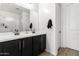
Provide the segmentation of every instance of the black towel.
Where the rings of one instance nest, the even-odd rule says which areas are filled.
[[[31,30],[33,26],[31,22],[29,28],[30,26],[30,28]]]
[[[47,28],[50,29],[48,28],[52,28],[53,24],[52,25],[52,20],[50,19],[49,18]]]

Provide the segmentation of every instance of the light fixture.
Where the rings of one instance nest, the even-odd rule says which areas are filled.
[[[15,21],[14,20],[14,18],[10,17],[6,17],[5,20],[9,22]]]
[[[46,13],[49,13],[49,10],[48,9],[44,9],[45,14]]]

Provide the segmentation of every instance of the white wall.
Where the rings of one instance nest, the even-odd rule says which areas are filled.
[[[46,47],[46,51],[50,52],[51,54],[55,54],[55,4],[39,4],[39,31],[44,32],[45,30],[47,34]],[[51,19],[52,19],[54,27],[52,29],[48,29],[47,26],[48,20]]]
[[[50,52],[51,54],[53,54],[53,55],[57,55],[58,52],[57,50],[58,50],[58,48],[60,47],[60,34],[58,33],[60,29],[60,25],[61,25],[61,23],[59,23],[60,22],[60,17],[59,17],[60,13],[56,13],[56,10],[58,12],[60,11],[60,8],[59,8],[60,6],[58,5],[56,6],[56,4],[53,3],[51,4],[51,3],[50,4],[39,4],[39,31],[43,32],[46,31],[47,34],[47,41],[46,41],[46,51]],[[52,29],[49,29],[47,28],[47,24],[49,19],[52,19],[53,25]],[[56,30],[56,29],[58,29]],[[57,26],[57,27],[56,27]],[[57,32],[56,32],[57,31]]]
[[[34,28],[36,33],[37,32],[39,31],[39,11],[38,13],[39,8],[38,4],[33,4],[33,8],[30,9],[30,23],[34,24],[33,25],[33,30]]]

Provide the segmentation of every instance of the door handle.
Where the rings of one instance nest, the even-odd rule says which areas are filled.
[[[61,30],[59,30],[60,35],[61,34]]]

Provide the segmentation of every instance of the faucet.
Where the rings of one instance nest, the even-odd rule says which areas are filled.
[[[17,29],[15,29],[15,35],[19,35],[19,30]]]

